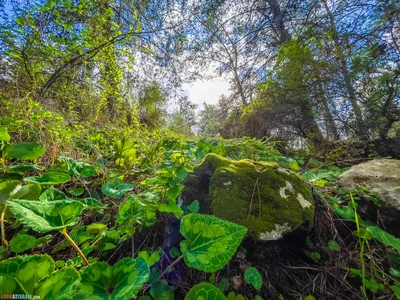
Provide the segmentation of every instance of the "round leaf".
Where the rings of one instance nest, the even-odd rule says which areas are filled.
[[[102,190],[103,194],[112,198],[118,199],[119,198],[120,198],[128,192],[132,190],[133,190],[133,186],[131,184],[123,183],[116,185],[110,182],[109,182],[104,185],[103,184]]]
[[[253,267],[246,269],[244,274],[246,283],[250,284],[256,289],[260,289],[262,286],[262,279],[261,275],[257,269]]]
[[[208,272],[214,272],[224,267],[233,256],[242,240],[247,232],[247,228],[209,215],[191,214],[182,218],[181,222],[180,233],[187,239],[180,244],[182,253],[186,264],[191,267]]]
[[[217,288],[213,285],[208,283],[203,282],[191,288],[188,294],[186,295],[185,300],[196,300],[200,299],[205,300],[225,300],[227,299],[223,293]]]
[[[78,201],[72,201],[58,200],[50,202],[46,201],[9,200],[9,205],[10,209],[18,220],[25,225],[29,226],[34,230],[41,233],[45,233],[54,230],[59,230],[77,224],[79,221],[79,217],[84,207],[82,203]]]
[[[36,245],[37,239],[33,236],[26,234],[21,234],[13,237],[10,242],[10,247],[11,251],[15,253],[19,253],[23,252],[32,248]]]
[[[40,195],[39,200],[41,201],[45,201],[62,200],[67,200],[68,198],[63,192],[55,188],[49,188]]]
[[[141,288],[148,279],[150,274],[148,266],[144,260],[140,258],[137,259],[123,258],[111,268],[107,263],[99,262],[94,263],[89,266],[84,268],[80,271],[81,275],[81,283],[77,292],[73,299],[79,300],[84,299],[109,299],[128,300],[136,297],[137,294]]]
[[[35,288],[39,283],[43,279],[53,272],[54,268],[54,263],[50,256],[46,255],[35,255],[31,256],[20,256],[0,262],[0,285],[2,294],[34,294]]]
[[[6,156],[10,158],[14,158],[24,160],[30,160],[35,159],[40,157],[45,153],[46,149],[46,148],[37,143],[32,142],[28,142],[26,143],[22,143],[16,144],[7,148],[6,151]]]
[[[71,188],[67,191],[74,196],[78,196],[84,193],[85,189],[82,187],[73,187],[75,188]]]
[[[48,278],[41,282],[39,286],[33,294],[40,296],[40,299],[65,300],[70,299],[75,292],[80,281],[79,274],[73,267],[67,267],[52,273]]]
[[[71,178],[68,174],[57,172],[46,172],[48,173],[44,173],[41,177],[35,176],[24,178],[24,181],[29,182],[31,182],[43,185],[53,185],[65,183],[71,180]]]

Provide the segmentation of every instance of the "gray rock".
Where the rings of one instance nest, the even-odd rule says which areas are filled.
[[[367,207],[361,203],[360,209],[364,211],[368,216],[370,218],[376,216],[376,218],[381,218],[385,225],[389,227],[389,231],[398,235],[400,234],[400,160],[392,159],[376,159],[353,166],[347,171],[340,175],[338,179],[339,186],[346,189],[363,188],[368,190],[374,194],[378,199],[381,207],[377,207],[368,202]]]

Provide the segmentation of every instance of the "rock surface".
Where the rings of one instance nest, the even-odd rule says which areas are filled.
[[[276,164],[264,162],[254,162],[247,160],[235,161],[213,154],[208,154],[200,165],[196,167],[194,172],[186,181],[181,197],[186,205],[197,199],[200,203],[200,213],[212,214],[220,218],[246,226],[249,230],[249,235],[255,240],[267,241],[279,239],[285,235],[296,230],[309,230],[313,223],[315,208],[310,188],[300,177],[288,170],[281,168]]]
[[[368,162],[362,163],[354,166],[339,176],[338,180],[339,186],[347,189],[364,188],[376,195],[379,201],[380,207],[373,205],[373,203],[361,203],[360,209],[371,219],[378,222],[377,218],[381,218],[385,226],[394,234],[399,235],[400,231],[399,221],[400,217],[400,160],[390,159],[375,159]]]

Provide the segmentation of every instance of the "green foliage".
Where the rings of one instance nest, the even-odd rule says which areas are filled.
[[[185,300],[196,300],[200,299],[209,300],[226,300],[227,298],[216,287],[208,283],[203,282],[191,288],[188,294],[186,295]]]
[[[46,201],[11,200],[9,204],[11,210],[17,219],[22,223],[41,233],[45,233],[54,230],[58,230],[75,225],[79,222],[79,218],[84,207],[82,203],[77,201],[54,200],[50,202]]]
[[[246,283],[250,284],[256,289],[261,289],[262,285],[262,279],[261,275],[257,269],[253,267],[249,268],[248,267],[245,271],[244,276]]]
[[[6,156],[10,158],[12,158],[24,160],[31,160],[39,158],[45,153],[46,149],[46,148],[37,143],[31,142],[27,142],[25,143],[21,143],[17,144],[7,147],[6,152]]]
[[[49,188],[46,190],[40,195],[39,200],[41,201],[45,201],[62,200],[67,200],[68,198],[63,192],[55,188]]]
[[[79,283],[79,274],[74,268],[66,268],[53,272],[55,267],[54,261],[47,255],[34,255],[32,256],[21,256],[0,262],[0,286],[2,286],[2,292],[8,294],[30,294],[39,296],[43,299],[54,299],[58,300],[70,298],[73,294]]]
[[[153,299],[168,300],[174,300],[174,294],[173,287],[169,286],[167,282],[164,280],[157,280],[152,286],[150,290],[150,295],[151,295]]]
[[[25,251],[30,249],[34,247],[37,243],[37,239],[33,236],[26,234],[18,234],[20,235],[15,235],[10,241],[10,248],[12,252],[17,253],[25,252]]]
[[[395,249],[400,253],[400,239],[397,238],[391,235],[378,227],[374,226],[368,226],[366,229],[371,235],[373,237],[376,239],[380,242],[387,246],[392,247]]]
[[[328,247],[330,251],[339,252],[340,252],[340,248],[339,244],[335,241],[332,240],[328,242]]]
[[[148,251],[144,250],[146,251],[140,251],[137,256],[145,260],[149,267],[150,267],[156,263],[160,260],[162,254],[161,251],[156,251],[149,255]]]
[[[104,185],[103,184],[102,190],[103,194],[109,197],[116,199],[120,198],[130,191],[133,190],[133,186],[130,184],[124,183],[120,183],[117,185],[114,184],[110,182],[109,182]]]
[[[40,185],[36,184],[29,184],[27,185],[21,186],[21,188],[14,193],[11,198],[14,199],[34,200],[36,200],[39,198],[41,191],[42,190]]]
[[[198,200],[194,200],[188,207],[187,205],[187,208],[190,212],[195,213],[197,213],[199,211],[200,207],[199,201]]]
[[[58,172],[48,172],[43,174],[40,177],[36,176],[28,177],[24,178],[25,183],[26,182],[30,182],[42,185],[53,185],[62,184],[70,181],[71,177],[67,174]]]
[[[124,299],[128,300],[136,297],[137,294],[149,277],[149,269],[147,263],[141,258],[135,259],[125,258],[120,260],[111,268],[107,263],[99,262],[94,263],[84,268],[80,271],[81,277],[81,283],[73,299]]]
[[[14,195],[19,189],[21,185],[20,181],[14,180],[10,180],[12,181],[8,181],[0,182],[0,203],[4,203]]]
[[[225,221],[212,216],[196,214],[190,214],[182,218],[180,230],[182,236],[187,239],[181,243],[181,250],[186,264],[191,267],[208,272],[214,272],[224,267],[235,253],[239,245],[247,232],[247,228],[242,226]]]

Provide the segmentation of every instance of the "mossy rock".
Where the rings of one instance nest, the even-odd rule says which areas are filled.
[[[195,168],[195,172],[185,181],[185,188],[181,196],[185,204],[189,204],[194,200],[200,200],[200,213],[211,214],[223,219],[245,226],[249,229],[248,234],[254,239],[258,241],[276,240],[288,233],[293,232],[299,229],[308,230],[312,227],[315,210],[311,189],[300,177],[288,170],[281,168],[276,163],[260,162],[254,162],[247,160],[234,161],[215,154],[208,154],[202,162]]]

